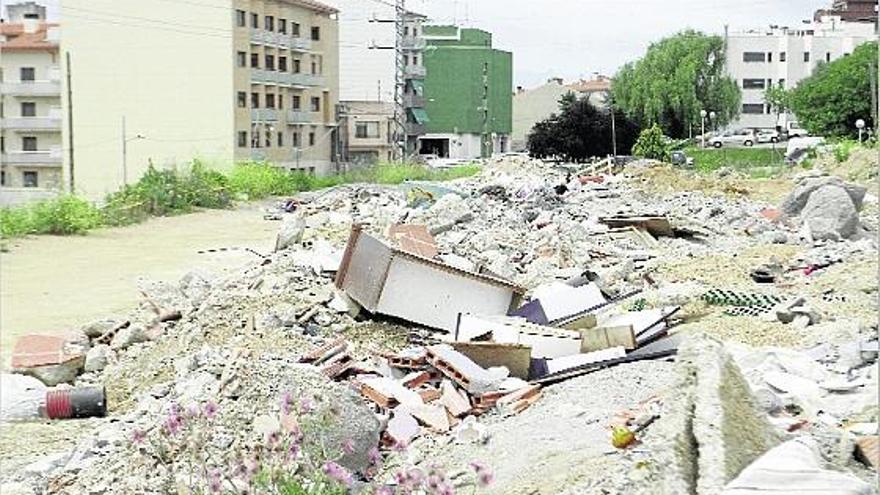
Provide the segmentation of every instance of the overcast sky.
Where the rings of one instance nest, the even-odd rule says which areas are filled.
[[[556,75],[565,79],[588,78],[595,72],[612,75],[619,66],[642,55],[650,42],[689,27],[708,32],[722,34],[726,23],[733,29],[758,28],[773,24],[792,26],[812,17],[814,10],[831,5],[831,0],[407,0],[407,8],[425,13],[436,23],[456,23],[493,32],[495,47],[514,52],[514,85],[535,86]],[[42,0],[56,11],[59,0]],[[363,0],[367,5],[378,0]],[[0,0],[1,4],[13,0]]]

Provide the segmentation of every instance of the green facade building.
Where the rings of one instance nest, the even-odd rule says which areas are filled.
[[[512,53],[492,48],[492,34],[485,31],[451,26],[425,26],[422,33],[428,44],[424,54],[425,77],[424,92],[427,102],[427,132],[421,139],[420,151],[424,154],[435,154],[442,157],[465,159],[490,156],[494,152],[509,152],[512,127],[512,100],[513,94]]]

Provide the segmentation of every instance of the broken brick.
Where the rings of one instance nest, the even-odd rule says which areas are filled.
[[[880,470],[880,436],[875,435],[861,437],[855,440],[856,446],[856,457],[867,465],[871,467],[875,470]]]
[[[68,348],[68,341],[64,337],[41,335],[26,335],[19,338],[16,343],[13,352],[11,366],[18,369],[31,368],[41,366],[56,365],[83,357],[82,353]]]
[[[328,359],[337,354],[343,351],[347,348],[347,344],[343,337],[317,348],[301,357],[299,362],[304,363],[318,363]]]
[[[433,258],[439,255],[435,239],[430,233],[425,225],[403,224],[393,224],[389,230],[389,236],[394,243],[402,250],[413,254],[427,258]]]
[[[471,405],[469,400],[466,395],[457,390],[449,380],[445,380],[441,383],[439,403],[446,407],[450,414],[454,417],[458,417],[466,415],[471,409]]]

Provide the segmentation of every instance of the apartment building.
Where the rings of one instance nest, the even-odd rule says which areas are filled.
[[[346,155],[344,161],[355,167],[375,164],[380,161],[392,161],[395,157],[395,141],[396,123],[394,119],[394,103],[380,101],[343,101],[341,105],[346,116],[344,132],[345,151]]]
[[[742,90],[742,105],[740,118],[731,127],[758,128],[775,128],[796,120],[794,115],[787,114],[778,115],[765,101],[765,90],[774,86],[792,89],[803,79],[811,75],[819,64],[829,62],[848,55],[860,44],[876,39],[874,22],[847,22],[838,15],[823,15],[818,20],[807,21],[795,27],[771,26],[765,29],[731,32],[726,35],[727,65],[728,72]]]
[[[393,3],[369,2],[362,0],[328,0],[329,4],[339,9],[340,29],[340,99],[351,109],[364,108],[363,102],[395,103],[396,78],[396,31],[394,22],[396,13]],[[403,15],[402,62],[406,68],[403,74],[403,105],[402,114],[414,114],[424,115],[425,101],[423,93],[423,82],[425,75],[423,60],[425,45],[422,26],[426,21],[426,16],[407,10]],[[425,131],[424,125],[409,125],[392,131],[401,138],[391,138],[405,142],[405,153],[410,156],[418,151],[418,139]],[[394,107],[389,105],[374,105],[371,112],[379,108],[390,109],[389,118],[394,119]],[[363,148],[349,150],[356,156],[363,153]]]
[[[867,22],[876,23],[878,19],[878,0],[834,0],[830,9],[819,9],[814,15],[814,20],[818,21],[824,16],[839,16],[843,20],[847,22]]]
[[[426,125],[427,132],[421,139],[420,153],[460,159],[469,159],[489,156],[493,153],[509,151],[512,126],[512,109],[513,87],[511,53],[493,48],[491,34],[483,30],[450,26],[424,26],[424,34],[427,44],[424,59],[426,74],[424,93],[427,103],[427,116],[412,112],[410,125]]]
[[[46,8],[33,2],[6,5],[5,21],[0,24],[0,184],[3,188],[3,204],[44,197],[46,191],[56,190],[62,186],[61,93],[59,62],[59,30],[58,25],[46,22]],[[28,191],[15,190],[24,188]]]
[[[230,168],[235,161],[264,160],[282,168],[322,174],[335,173],[338,160],[338,23],[335,8],[313,0],[225,0],[210,2],[169,2],[165,0],[64,0],[61,17],[65,32],[63,51],[71,54],[75,175],[77,190],[97,198],[137,179],[151,165],[160,168],[181,166],[197,158],[217,168]]]

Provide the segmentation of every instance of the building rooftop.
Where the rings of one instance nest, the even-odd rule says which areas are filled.
[[[609,78],[602,77],[592,80],[581,80],[568,85],[566,86],[576,92],[583,93],[606,92],[611,89],[611,81]]]
[[[340,11],[336,8],[321,2],[314,0],[280,0],[286,3],[293,5],[301,6],[321,13],[330,14],[335,14]]]
[[[59,26],[57,23],[34,22],[31,29],[26,29],[28,22],[23,23],[0,23],[0,49],[5,51],[14,50],[54,50],[58,48],[60,42],[56,39],[50,39],[50,30]]]

